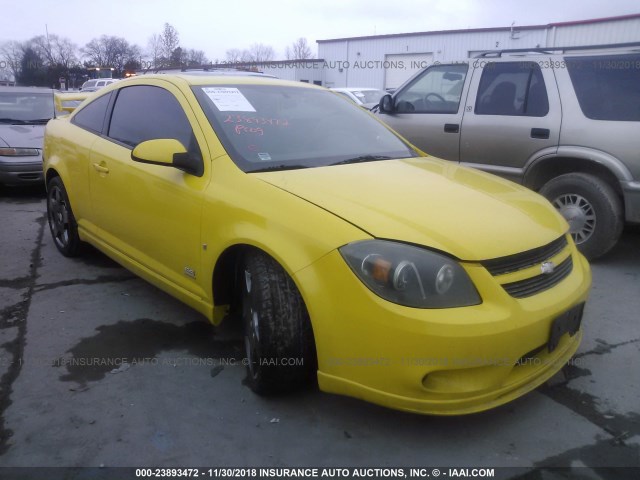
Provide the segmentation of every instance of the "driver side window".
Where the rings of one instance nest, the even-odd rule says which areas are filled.
[[[454,114],[458,112],[461,97],[468,68],[468,64],[460,64],[456,65],[440,65],[429,67],[394,98],[397,113],[441,113]]]

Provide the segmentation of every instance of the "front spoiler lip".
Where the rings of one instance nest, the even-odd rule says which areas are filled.
[[[449,400],[441,400],[405,397],[382,391],[336,376],[319,371],[317,373],[320,390],[325,392],[355,397],[382,406],[398,410],[419,414],[447,416],[473,414],[494,408],[507,403],[537,388],[561,370],[554,367],[559,364],[566,364],[576,352],[581,342],[583,333],[581,329],[572,337],[567,340],[558,348],[553,360],[543,367],[534,370],[528,375],[500,388],[471,397]]]

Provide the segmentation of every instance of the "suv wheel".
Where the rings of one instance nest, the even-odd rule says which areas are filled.
[[[310,319],[303,300],[294,282],[285,271],[274,259],[259,251],[251,251],[246,254],[239,280],[242,294],[241,303],[248,371],[248,384],[253,391],[260,394],[270,394],[297,389],[310,382],[316,373],[316,361],[315,346]]]
[[[539,193],[546,197],[559,211],[570,225],[570,232],[580,251],[590,260],[596,259],[609,251],[616,243],[622,231],[624,222],[621,202],[617,194],[609,184],[592,175],[581,173],[572,173],[559,176],[548,182],[540,189]]]

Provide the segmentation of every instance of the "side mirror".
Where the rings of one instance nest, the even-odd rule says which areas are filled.
[[[175,139],[154,139],[142,142],[135,147],[131,153],[131,157],[133,161],[161,166],[173,167],[196,176],[202,176],[204,172],[203,163],[201,159],[189,154],[183,144]]]
[[[379,105],[379,109],[380,113],[391,113],[394,111],[394,107],[392,95],[386,94],[380,100]]]

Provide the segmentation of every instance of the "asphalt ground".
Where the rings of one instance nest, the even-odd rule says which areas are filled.
[[[88,249],[83,257],[69,260],[55,251],[46,222],[44,192],[39,189],[5,189],[0,192],[0,467],[117,467],[262,466],[391,467],[395,466],[522,467],[519,472],[536,472],[537,478],[562,478],[554,467],[568,467],[588,478],[637,478],[640,466],[640,228],[628,228],[611,254],[592,265],[594,283],[583,321],[584,339],[572,365],[546,385],[505,406],[484,413],[458,417],[430,417],[397,412],[349,398],[326,394],[314,389],[286,396],[262,399],[246,387],[241,335],[236,325],[210,326],[200,315],[112,262],[96,250]],[[116,359],[136,357],[140,362],[80,365],[72,359]],[[636,469],[611,471],[605,467],[632,467]]]

